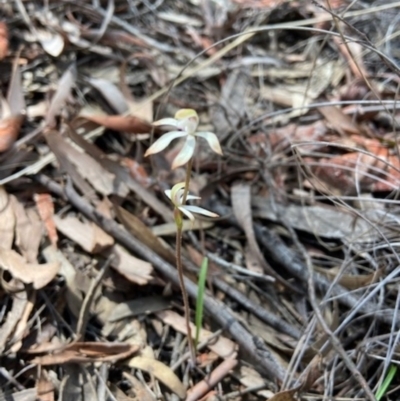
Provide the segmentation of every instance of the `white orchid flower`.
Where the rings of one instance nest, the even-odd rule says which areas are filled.
[[[210,217],[219,217],[218,214],[209,211],[200,207],[191,205],[183,205],[183,198],[185,185],[184,181],[173,186],[171,190],[166,190],[165,192],[166,196],[170,199],[174,206],[179,210],[193,222],[195,219],[193,213],[200,214]],[[201,199],[200,197],[188,194],[185,200]]]
[[[184,165],[190,160],[194,153],[196,144],[196,139],[200,137],[204,138],[215,153],[222,155],[222,152],[218,138],[213,132],[196,132],[199,122],[199,118],[195,110],[191,109],[181,109],[176,113],[175,118],[165,118],[152,123],[156,126],[171,126],[177,129],[163,135],[151,145],[149,149],[146,151],[145,156],[157,153],[165,149],[174,139],[186,136],[186,140],[182,148],[172,163],[172,169]]]

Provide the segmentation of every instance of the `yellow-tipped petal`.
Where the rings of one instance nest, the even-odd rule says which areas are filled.
[[[176,113],[175,117],[178,122],[178,127],[183,130],[184,130],[190,135],[194,135],[196,131],[197,127],[199,123],[199,118],[195,110],[191,109],[181,109]]]
[[[185,187],[185,182],[180,182],[182,183],[178,183],[173,186],[168,195],[166,190],[165,192],[170,198],[175,207],[179,207],[178,208],[182,205],[181,200],[182,194],[183,196],[183,191]]]
[[[198,115],[196,111],[192,109],[181,109],[176,112],[175,117],[176,120],[181,120],[189,118],[193,118],[197,120],[197,121],[199,120]]]

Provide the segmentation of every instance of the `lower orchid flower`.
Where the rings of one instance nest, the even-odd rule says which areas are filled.
[[[174,206],[186,216],[193,222],[196,219],[193,213],[200,214],[210,217],[219,217],[218,214],[209,211],[200,207],[192,205],[187,205],[183,204],[183,199],[185,186],[185,182],[181,182],[173,186],[171,190],[166,190],[165,192],[166,196],[170,199]],[[201,199],[200,197],[188,194],[185,200]]]

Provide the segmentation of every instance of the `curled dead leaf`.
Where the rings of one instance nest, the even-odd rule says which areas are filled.
[[[341,275],[338,281],[341,285],[351,290],[356,290],[360,288],[368,286],[376,282],[381,278],[384,273],[384,268],[382,268],[370,274],[351,275],[347,274]],[[329,269],[318,267],[316,265],[315,270],[332,280],[337,277],[341,270],[339,267],[336,267]]]
[[[139,369],[147,372],[154,375],[161,382],[182,399],[186,397],[186,390],[183,384],[175,374],[172,369],[159,361],[149,358],[137,356],[129,360],[127,363],[129,367]]]
[[[64,48],[64,39],[59,33],[52,31],[41,29],[43,30],[37,30],[37,39],[40,43],[45,51],[52,57],[59,57],[62,52]]]
[[[11,275],[26,284],[32,284],[34,289],[40,289],[47,285],[58,273],[60,266],[58,262],[42,264],[27,263],[25,259],[19,254],[13,250],[7,249],[0,249],[0,268],[4,270],[9,271]]]

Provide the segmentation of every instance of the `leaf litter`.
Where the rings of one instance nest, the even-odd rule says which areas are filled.
[[[0,6],[1,113],[0,118],[0,348],[1,352],[0,399],[183,399],[288,400],[316,397],[374,399],[390,365],[396,363],[398,343],[399,205],[400,163],[396,98],[399,73],[395,58],[399,49],[397,13],[400,3],[373,1],[368,7],[346,0],[309,2],[230,0],[219,2],[109,2],[105,9],[101,4],[60,2],[55,6],[29,0]],[[183,179],[183,169],[169,170],[178,148],[148,160],[143,155],[161,133],[151,122],[174,115],[182,107],[198,111],[202,130],[216,132],[225,156],[219,160],[200,143],[195,155],[191,193],[202,196],[202,205],[221,217],[185,225],[183,237],[184,267],[193,311],[199,268],[204,255],[211,259],[204,298],[205,308],[196,368],[189,360],[181,296],[176,282],[173,212],[163,192]],[[389,387],[390,397],[398,397],[398,376]]]

